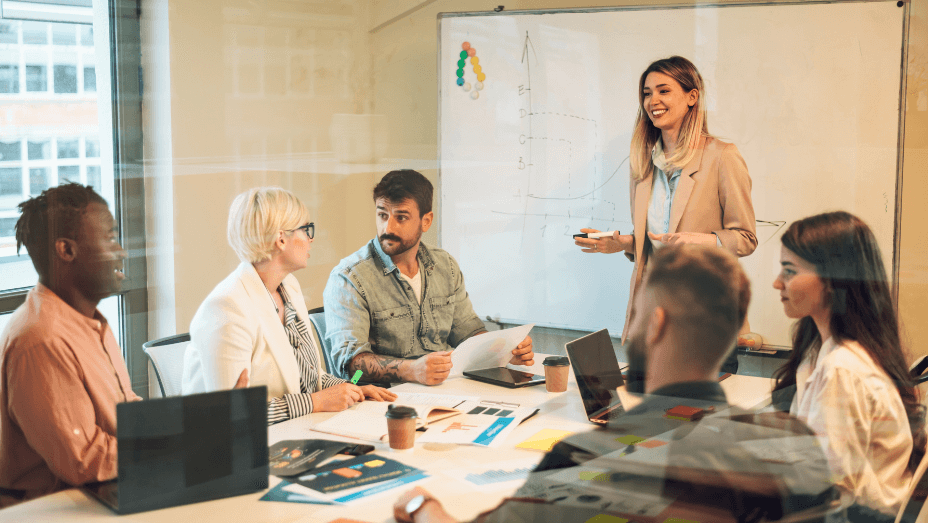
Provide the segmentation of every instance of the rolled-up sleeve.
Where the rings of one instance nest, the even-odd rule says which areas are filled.
[[[486,329],[485,325],[475,312],[465,287],[463,275],[455,259],[449,256],[451,266],[454,289],[455,302],[452,326],[447,340],[448,346],[455,347],[468,338]]]
[[[40,455],[54,474],[70,485],[76,485],[115,478],[117,474],[117,438],[97,424],[95,408],[86,390],[81,367],[71,351],[65,347],[52,347],[40,344],[20,348],[8,356],[3,378],[7,383],[9,413],[14,422],[22,431],[30,447]]]
[[[725,249],[740,257],[747,256],[754,252],[757,246],[755,215],[751,195],[752,184],[745,161],[734,144],[728,144],[722,152],[719,161],[719,199],[723,212],[722,223],[723,229],[714,232]]]
[[[326,346],[329,351],[335,368],[330,370],[336,377],[347,378],[348,372],[347,367],[351,360],[360,353],[373,353],[370,340],[371,316],[369,306],[358,283],[351,277],[350,273],[337,266],[331,273],[323,294],[326,325]]]

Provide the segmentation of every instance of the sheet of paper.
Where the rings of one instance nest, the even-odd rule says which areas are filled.
[[[502,330],[489,332],[471,337],[459,345],[452,353],[452,368],[448,378],[460,377],[464,371],[477,370],[496,367],[504,367],[512,357],[511,353],[528,334],[535,324],[529,324]]]
[[[538,463],[538,459],[521,459],[501,462],[475,464],[462,468],[448,468],[440,469],[445,476],[466,482],[471,487],[480,490],[497,491],[508,486],[514,489],[521,485]]]
[[[386,419],[382,416],[373,416],[370,412],[348,409],[320,423],[313,424],[309,429],[313,431],[349,437],[371,442],[379,442],[388,433]]]
[[[555,444],[573,432],[554,429],[543,429],[524,441],[516,445],[517,448],[536,450],[540,450],[546,452],[551,450]]]
[[[426,433],[419,438],[418,442],[469,444],[494,447],[499,446],[513,430],[517,427],[522,420],[532,413],[534,409],[524,407],[513,410],[503,417],[498,414],[507,411],[501,411],[491,414],[464,414],[430,424]]]

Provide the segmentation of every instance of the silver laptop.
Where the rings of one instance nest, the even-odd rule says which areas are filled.
[[[625,412],[616,389],[625,383],[616,357],[611,338],[606,328],[565,344],[589,421],[599,424],[607,424],[610,420],[620,416]]]

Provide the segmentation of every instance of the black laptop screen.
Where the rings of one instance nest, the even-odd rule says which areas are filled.
[[[608,330],[604,329],[567,344],[566,349],[575,374],[586,412],[589,416],[617,402],[618,396],[616,389],[624,384],[611,339]]]

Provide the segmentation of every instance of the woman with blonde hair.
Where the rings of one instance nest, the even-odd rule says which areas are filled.
[[[633,309],[634,295],[643,278],[649,255],[664,244],[695,243],[719,246],[740,257],[750,255],[757,246],[754,212],[751,197],[751,180],[745,163],[736,146],[714,138],[708,131],[705,87],[700,73],[690,61],[680,55],[651,62],[639,79],[639,107],[630,152],[630,195],[634,233],[598,239],[577,238],[575,243],[588,253],[624,253],[635,265],[623,334],[624,343]],[[722,370],[737,370],[737,359],[730,359]],[[580,229],[584,232],[600,232],[594,229]]]
[[[372,385],[359,387],[321,370],[319,347],[311,332],[307,310],[299,284],[292,273],[307,266],[315,229],[305,205],[291,193],[278,187],[253,188],[235,197],[230,210],[227,233],[229,242],[242,262],[236,270],[216,286],[199,308],[190,325],[191,342],[184,357],[183,394],[227,389],[247,384],[268,386],[268,420],[271,424],[314,412],[343,410],[366,398],[391,401],[397,396],[389,391]]]

